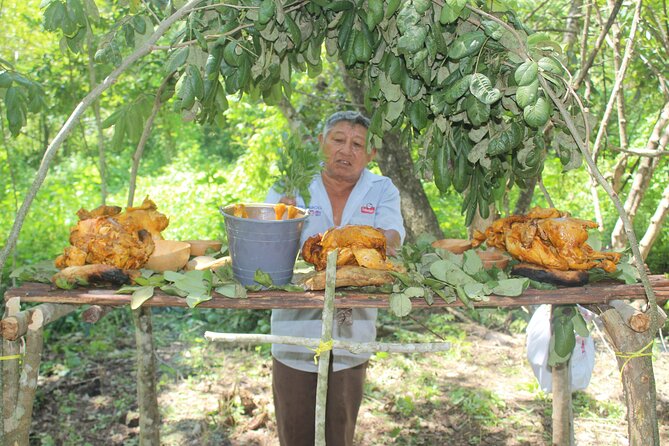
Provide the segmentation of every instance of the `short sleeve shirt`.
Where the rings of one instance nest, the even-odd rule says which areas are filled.
[[[400,208],[400,199],[398,190],[389,178],[375,174],[365,169],[349,197],[342,213],[341,225],[367,225],[379,228],[396,230],[404,241],[405,233]],[[320,338],[322,322],[321,310],[313,309],[290,310],[276,309],[272,311],[271,324],[272,335]],[[324,232],[335,225],[332,208],[320,174],[316,175],[309,188],[311,198],[308,204],[300,197],[296,197],[297,205],[308,209],[309,217],[306,221],[301,234],[301,246],[308,237]],[[334,324],[333,339],[356,342],[373,342],[376,337],[376,327],[377,309],[352,309],[352,325]],[[272,353],[277,360],[290,367],[303,371],[318,372],[313,359],[314,353],[305,347],[279,344],[273,344]],[[333,349],[333,367],[335,371],[357,366],[369,359],[370,354],[354,354],[346,350]],[[265,201],[269,203],[276,203],[282,196],[272,188]]]

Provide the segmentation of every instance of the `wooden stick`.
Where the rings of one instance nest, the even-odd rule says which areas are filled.
[[[609,302],[609,305],[614,308],[619,312],[622,319],[632,330],[639,333],[647,331],[650,327],[650,316],[644,313],[623,300],[614,300]]]
[[[76,310],[78,307],[74,305],[44,303],[36,307],[18,313],[13,316],[3,319],[0,325],[1,333],[3,338],[8,340],[13,341],[26,334],[30,321],[38,308],[40,311],[40,316],[37,316],[42,320],[44,325],[56,320]]]
[[[5,420],[6,444],[24,446],[28,446],[34,399],[37,384],[43,346],[43,328],[45,324],[45,316],[38,306],[32,313],[26,336],[26,349],[19,383],[18,396],[15,409],[9,418]]]
[[[605,303],[617,299],[646,299],[644,287],[639,283],[629,285],[616,282],[602,282],[582,287],[561,288],[553,290],[541,290],[527,289],[521,296],[509,297],[490,295],[489,301],[473,302],[475,307],[517,307],[525,305],[552,304],[592,304]],[[121,306],[131,304],[131,295],[115,294],[115,290],[93,289],[55,290],[47,284],[27,283],[20,287],[7,290],[5,294],[6,298],[20,297],[22,302],[48,302],[81,305]],[[324,293],[320,291],[290,292],[277,291],[248,292],[249,299],[230,299],[215,293],[210,301],[203,302],[197,307],[202,308],[260,309],[287,308],[322,308]],[[335,299],[335,308],[389,308],[388,294],[347,291],[338,293]],[[156,291],[155,296],[146,301],[142,306],[187,306],[185,299]],[[669,280],[662,275],[656,275],[649,278],[659,300],[669,300]],[[423,299],[412,299],[413,308],[456,307],[464,305],[459,301],[449,304],[438,298],[430,307]]]
[[[552,406],[553,410],[552,417],[552,446],[572,446],[575,444],[574,435],[574,426],[572,405],[571,384],[571,361],[569,360],[552,368]]]
[[[19,383],[19,358],[8,360],[0,361],[0,367],[2,370],[2,400],[3,406],[1,416],[2,414],[3,434],[6,430],[8,425],[8,421],[15,411],[17,403]],[[20,354],[20,347],[19,342],[2,339],[2,356],[16,356]],[[5,317],[13,317],[20,312],[20,299],[17,297],[11,297],[6,301],[5,308]],[[11,444],[3,437],[3,444]]]
[[[355,354],[380,352],[399,353],[425,353],[445,351],[450,350],[450,343],[445,342],[433,343],[411,343],[407,344],[395,343],[368,342],[364,343],[357,343],[338,340],[333,340],[333,348],[347,350]],[[283,336],[256,334],[222,333],[206,331],[204,335],[205,339],[214,342],[236,343],[249,344],[266,344],[264,343],[295,345],[302,346],[314,349],[318,347],[320,343],[320,338],[307,338],[288,336]]]
[[[10,341],[14,341],[24,334],[26,333],[29,320],[29,311],[23,311],[13,316],[4,318],[0,323],[0,333],[3,339]]]
[[[81,317],[84,322],[91,323],[96,323],[114,309],[116,307],[106,306],[92,305],[81,313]]]
[[[320,353],[318,367],[318,371],[315,412],[315,446],[326,446],[326,435],[325,431],[326,421],[326,413],[328,382],[328,377],[331,353],[330,349],[326,349]],[[336,264],[338,253],[338,248],[328,254],[327,258],[326,275],[325,296],[322,317],[322,327],[321,338],[318,351],[320,351],[320,345],[332,342],[332,334],[334,314],[334,302],[336,275]]]
[[[152,332],[151,308],[143,306],[132,312],[135,325],[135,332],[137,352],[137,389],[140,418],[140,437],[139,442],[140,446],[160,445],[160,415],[158,409],[156,386],[155,359]]]

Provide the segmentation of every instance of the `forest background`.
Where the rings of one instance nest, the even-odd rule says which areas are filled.
[[[648,1],[640,10],[640,20],[635,24],[636,1],[505,1],[529,30],[548,34],[563,49],[563,62],[580,82],[576,85],[591,119],[591,144],[598,148],[597,164],[626,205],[638,238],[646,241],[646,264],[654,274],[669,272],[669,233],[664,224],[669,207],[669,163],[666,150],[669,139],[669,67],[669,23],[666,0]],[[170,219],[165,239],[225,239],[224,224],[217,208],[222,205],[243,201],[261,201],[278,174],[277,163],[284,136],[298,123],[317,135],[323,119],[335,110],[361,107],[360,95],[336,59],[323,62],[322,70],[293,76],[293,96],[273,106],[241,94],[227,96],[227,109],[211,123],[200,124],[181,110],[177,98],[168,99],[158,111],[142,156],[135,193],[135,203],[148,195]],[[0,93],[5,97],[0,103],[0,240],[6,241],[17,212],[34,179],[46,148],[80,100],[114,69],[113,58],[101,58],[97,53],[112,35],[120,58],[142,44],[150,5],[166,5],[159,1],[31,1],[19,2],[0,0]],[[105,204],[126,205],[133,157],[165,74],[164,55],[169,46],[156,47],[157,57],[148,56],[134,65],[87,111],[59,150],[28,214],[15,249],[2,272],[0,292],[12,283],[8,274],[17,267],[54,259],[68,243],[69,229],[77,221],[76,210]],[[585,166],[565,172],[556,152],[549,150],[541,179],[557,208],[601,224],[600,240],[602,247],[623,247],[617,212],[604,192],[593,184]],[[383,161],[383,149],[376,170],[393,177],[402,169],[419,183],[429,205],[412,213],[423,217],[414,227],[431,228],[432,235],[463,238],[468,234],[460,210],[462,197],[453,190],[441,194],[431,180],[412,173],[424,162],[420,141],[397,138],[399,149],[411,154],[412,163],[389,167]],[[44,13],[55,3],[81,6],[88,15],[95,8],[97,17],[89,22],[93,33],[75,34],[76,38],[65,38],[54,17]],[[214,322],[243,331],[267,331],[267,313],[239,313],[219,315]],[[511,189],[503,212],[523,211],[534,205],[548,206],[545,198],[533,181],[526,190]],[[55,337],[83,329],[73,318],[51,328]],[[25,88],[22,99],[11,98],[5,83],[9,73]],[[629,66],[622,72],[623,55],[628,54]],[[617,79],[622,87],[611,96]],[[411,186],[395,180],[402,189]]]
[[[229,108],[213,123],[198,125],[169,101],[159,109],[141,161],[136,190],[136,202],[149,195],[170,219],[166,239],[225,238],[218,206],[241,201],[261,201],[278,174],[277,159],[285,135],[297,121],[315,136],[324,118],[337,109],[361,107],[357,97],[345,86],[346,75],[335,61],[325,62],[321,74],[294,76],[294,93],[288,102],[274,107],[238,94],[227,98]],[[94,34],[85,34],[73,44],[44,19],[38,1],[0,3],[0,13],[3,20],[1,62],[6,73],[19,73],[37,92],[17,108],[10,101],[0,102],[2,149],[0,153],[0,236],[5,239],[19,207],[34,177],[47,145],[80,100],[111,71],[114,65],[96,61],[99,40],[125,33],[126,51],[141,44],[142,35],[127,20],[140,15],[140,2],[101,4]],[[633,3],[613,2],[604,9],[614,11],[613,24],[584,79],[580,90],[590,116],[593,139],[599,139],[597,166],[612,183],[634,220],[637,237],[642,239],[652,220],[666,217],[669,170],[666,153],[668,108],[667,78],[668,28],[665,2],[645,3],[632,52],[633,56],[601,137],[596,130],[605,110],[616,77],[634,12]],[[164,76],[162,63],[149,57],[134,66],[88,110],[58,153],[25,222],[17,247],[3,272],[3,278],[16,266],[54,258],[65,246],[79,207],[92,208],[102,203],[124,205],[127,200],[132,159],[156,93]],[[607,18],[596,5],[577,2],[508,4],[531,30],[548,33],[565,48],[564,61],[576,76],[594,47]],[[585,167],[564,172],[555,152],[549,152],[542,181],[557,207],[601,224],[601,246],[625,247],[615,208],[601,188],[594,193]],[[429,217],[433,211],[443,234],[448,237],[467,237],[460,212],[461,196],[451,189],[442,195],[430,180],[421,181],[430,206],[417,210]],[[660,223],[646,261],[653,273],[669,269],[669,234]],[[519,202],[519,187],[512,188],[506,211],[523,211],[534,205],[547,206],[544,197],[530,186]],[[421,162],[420,144],[416,141],[409,149],[417,167]],[[412,171],[414,166],[404,165],[392,170]],[[23,107],[21,119],[13,110]],[[439,229],[425,224],[436,236]],[[634,156],[643,151],[648,157]],[[119,126],[118,116],[126,118]]]

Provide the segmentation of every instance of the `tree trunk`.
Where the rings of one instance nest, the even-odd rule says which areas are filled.
[[[439,238],[443,237],[436,215],[430,204],[421,182],[414,173],[414,166],[409,149],[403,146],[397,132],[386,132],[383,137],[383,147],[378,151],[376,159],[383,174],[389,177],[397,187],[400,193],[402,213],[407,234],[407,240],[414,241],[419,234],[431,234]],[[360,104],[364,103],[364,95],[361,83],[345,73],[343,73],[344,82],[356,103]]]
[[[135,325],[135,332],[137,351],[137,392],[140,417],[140,437],[139,442],[140,446],[160,445],[160,418],[157,401],[156,380],[156,370],[152,333],[151,308],[143,306],[133,312],[133,318]]]
[[[100,108],[100,100],[95,100],[92,105],[95,118],[95,125],[97,134],[98,152],[98,166],[101,184],[100,187],[101,201],[101,205],[105,205],[108,193],[107,188],[107,173],[104,136]],[[93,90],[97,85],[97,81],[94,63],[95,49],[93,46],[93,37],[91,33],[87,31],[88,66],[88,70],[90,89]]]
[[[581,14],[581,10],[583,7],[583,0],[572,0],[571,3],[565,26],[565,31],[562,43],[562,45],[570,60],[573,59],[574,46],[578,40],[579,32],[579,18]]]
[[[191,0],[162,22],[145,42],[122,61],[120,65],[116,68],[105,78],[103,82],[90,91],[77,105],[65,123],[46,150],[32,184],[19,210],[7,240],[0,252],[0,272],[4,269],[5,264],[10,252],[14,249],[22,226],[37,193],[45,179],[51,162],[56,155],[57,151],[67,138],[86,109],[106,90],[115,83],[121,74],[135,62],[148,54],[152,51],[152,47],[165,32],[174,24],[190,12],[201,0]]]
[[[660,442],[656,406],[656,394],[655,381],[652,364],[652,346],[655,332],[636,333],[626,326],[620,314],[613,308],[601,314],[605,329],[617,353],[617,361],[621,374],[627,410],[628,438],[630,446],[659,446]]]
[[[666,186],[662,198],[659,203],[657,208],[650,220],[650,223],[646,231],[639,244],[639,247],[643,258],[646,259],[650,250],[663,229],[663,223],[669,212],[669,185]]]
[[[606,35],[614,22],[621,7],[623,2],[622,0],[616,0],[610,14],[595,43],[594,47],[587,58],[583,57],[582,61],[581,70],[572,84],[573,89],[577,91],[586,78],[589,70],[593,65],[595,58],[604,42]]]

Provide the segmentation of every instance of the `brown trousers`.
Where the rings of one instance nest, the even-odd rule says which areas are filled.
[[[281,446],[313,446],[315,439],[315,413],[317,374],[293,369],[273,359],[273,393],[279,438]],[[356,421],[363,395],[363,388],[368,361],[358,366],[333,373],[331,364],[329,373],[326,412],[326,446],[352,446]]]

